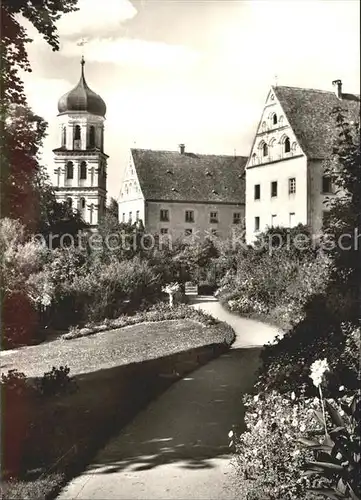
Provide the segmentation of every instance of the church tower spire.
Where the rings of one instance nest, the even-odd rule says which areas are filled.
[[[90,89],[86,81],[84,68],[85,64],[84,55],[80,59],[81,69],[80,79],[75,87],[60,98],[58,102],[59,140],[59,146],[53,150],[56,167],[54,171],[56,175],[55,191],[58,201],[65,201],[74,209],[79,210],[85,222],[93,227],[97,226],[101,218],[105,213],[107,186],[107,156],[104,152],[104,125],[106,110],[106,104],[100,96]]]

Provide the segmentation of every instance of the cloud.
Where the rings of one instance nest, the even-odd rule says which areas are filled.
[[[192,65],[199,59],[199,53],[181,45],[172,45],[160,42],[152,42],[139,39],[121,38],[108,38],[104,39],[99,38],[89,41],[85,48],[85,56],[87,61],[98,62],[106,62],[153,68],[166,67],[172,66],[174,70],[177,66],[183,70]],[[63,45],[61,53],[65,56],[72,57],[81,53],[81,48],[67,40]]]
[[[87,36],[98,35],[103,32],[107,33],[113,29],[119,27],[122,22],[132,19],[137,13],[137,11],[129,0],[79,0],[77,5],[80,10],[66,14],[61,17],[57,24],[58,30],[60,35],[65,37],[69,36],[82,35]]]

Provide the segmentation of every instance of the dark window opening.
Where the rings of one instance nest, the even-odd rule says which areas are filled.
[[[273,116],[273,123],[274,125],[277,124],[277,116],[275,113]]]
[[[160,209],[160,220],[164,222],[168,222],[169,220],[169,210],[162,209],[161,211]]]
[[[332,193],[332,182],[330,177],[325,175],[322,178],[322,192],[325,193]]]
[[[87,166],[85,161],[82,161],[80,167],[80,179],[84,180],[85,179],[87,178]]]
[[[255,218],[255,231],[259,231],[260,225],[260,218],[261,217],[257,216]]]
[[[233,215],[233,224],[239,224],[241,221],[241,213],[239,212],[235,212]]]
[[[66,167],[66,173],[67,179],[73,179],[74,175],[74,170],[73,163],[70,161],[68,161]]]
[[[90,126],[89,133],[89,147],[94,147],[95,145],[95,128],[94,126]]]
[[[263,156],[267,156],[268,154],[268,148],[267,144],[263,144]]]
[[[272,183],[271,181],[271,197],[277,197],[278,187],[278,185],[277,181],[273,181]]]
[[[255,200],[259,200],[260,198],[260,184],[258,184],[254,186],[254,198]]]
[[[210,212],[210,223],[218,223],[218,212]]]
[[[194,222],[194,211],[186,211],[185,214],[185,222],[192,223]]]
[[[286,153],[290,152],[291,148],[290,143],[290,139],[287,137],[285,140],[284,145],[284,149],[285,153]]]

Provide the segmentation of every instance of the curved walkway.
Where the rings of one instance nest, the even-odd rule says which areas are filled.
[[[259,364],[259,355],[262,345],[272,339],[277,333],[276,329],[258,322],[241,318],[226,312],[214,298],[196,298],[194,307],[200,308],[231,325],[236,332],[237,338],[230,351],[209,363],[173,385],[162,395],[134,418],[97,456],[85,472],[70,482],[60,495],[58,499],[135,499],[139,500],[164,499],[230,499],[241,498],[236,486],[237,480],[232,466],[228,443],[228,432],[233,428],[243,429],[243,410],[242,395],[252,389]]]

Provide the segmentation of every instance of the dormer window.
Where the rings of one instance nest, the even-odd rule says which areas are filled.
[[[287,137],[286,136],[284,143],[284,152],[286,153],[290,152],[291,148],[290,143],[290,139]]]

